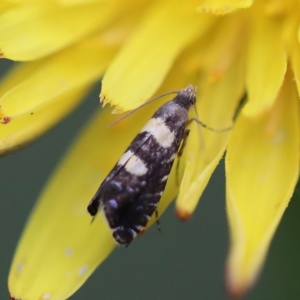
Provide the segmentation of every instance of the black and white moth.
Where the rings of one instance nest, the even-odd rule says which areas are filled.
[[[167,181],[177,153],[187,131],[186,127],[188,120],[189,109],[195,104],[196,100],[195,94],[197,89],[190,85],[179,91],[176,97],[172,100],[162,105],[134,139],[117,163],[102,183],[95,195],[90,202],[87,208],[91,216],[95,216],[101,209],[112,232],[113,237],[118,244],[123,245],[129,245],[132,241],[145,227],[150,218],[156,210],[159,201],[165,188]]]

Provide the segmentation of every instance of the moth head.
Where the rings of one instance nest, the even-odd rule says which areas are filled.
[[[188,110],[190,107],[195,105],[196,101],[196,95],[197,89],[195,86],[189,85],[187,87],[179,91],[177,96],[174,100],[180,105],[184,107]]]

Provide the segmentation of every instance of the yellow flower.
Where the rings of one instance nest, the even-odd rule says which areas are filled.
[[[25,62],[16,66],[1,83],[0,116],[2,124],[0,134],[0,152],[4,154],[21,147],[40,135],[78,104],[83,95],[104,72],[101,95],[120,112],[133,109],[156,94],[182,88],[188,84],[196,85],[199,91],[197,107],[203,122],[214,128],[226,127],[231,121],[243,96],[247,94],[247,102],[242,108],[230,133],[216,133],[204,130],[199,138],[198,124],[191,124],[191,133],[181,165],[184,169],[179,190],[175,186],[174,174],[170,179],[158,209],[160,214],[177,194],[176,206],[179,217],[186,220],[192,213],[211,175],[226,150],[226,184],[227,210],[231,235],[231,243],[227,265],[227,287],[232,296],[241,296],[253,285],[259,274],[275,231],[292,195],[299,173],[299,105],[298,92],[300,85],[299,2],[295,0],[280,1],[222,0],[153,1],[89,0],[21,0],[5,0],[0,5],[0,48],[2,57]],[[85,208],[98,186],[154,109],[153,105],[107,130],[107,126],[113,119],[107,110],[96,115],[67,155],[43,193],[30,219],[16,252],[9,277],[9,290],[14,299],[38,300],[43,299],[65,299],[74,293],[114,248],[114,243],[105,223],[98,217],[92,225]]]

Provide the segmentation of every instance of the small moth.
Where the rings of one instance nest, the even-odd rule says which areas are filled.
[[[185,144],[184,140],[189,131],[186,128],[189,110],[196,101],[195,95],[196,91],[195,87],[188,85],[187,87],[179,91],[174,99],[161,106],[134,139],[117,163],[102,183],[95,195],[90,202],[87,209],[91,216],[95,216],[101,209],[112,232],[113,237],[118,244],[123,245],[129,245],[132,241],[145,227],[150,218],[156,210],[159,201],[165,188],[175,158],[181,144]]]

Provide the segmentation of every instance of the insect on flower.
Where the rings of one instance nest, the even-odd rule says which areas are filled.
[[[117,163],[102,183],[95,195],[90,202],[87,209],[89,213],[93,216],[97,215],[98,209],[102,211],[116,242],[121,245],[129,245],[132,241],[145,227],[150,218],[156,210],[159,201],[165,188],[167,181],[177,153],[182,153],[189,131],[186,127],[189,122],[188,116],[189,110],[196,102],[196,88],[189,84],[187,87],[177,92],[177,96],[172,100],[162,105],[134,139]],[[198,120],[197,122],[207,127]]]

